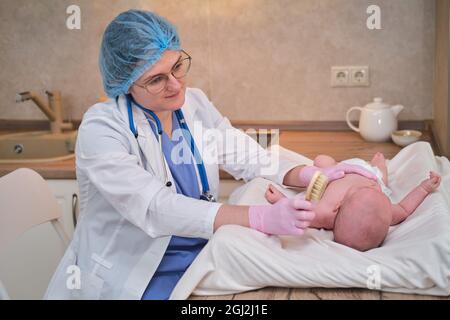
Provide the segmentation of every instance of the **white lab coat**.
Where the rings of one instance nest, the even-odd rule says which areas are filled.
[[[80,217],[73,238],[50,283],[45,298],[50,299],[140,299],[162,258],[172,235],[190,237],[210,238],[213,233],[214,219],[221,204],[194,199],[176,193],[174,183],[170,188],[165,186],[164,168],[158,142],[141,110],[133,107],[134,120],[139,134],[137,140],[129,129],[126,101],[124,96],[120,96],[117,104],[115,99],[93,105],[86,113],[79,129],[76,150],[76,170],[80,193]],[[254,140],[239,130],[233,128],[227,118],[221,115],[200,89],[187,88],[185,104],[181,107],[198,147],[202,139],[201,132],[194,129],[194,120],[205,128],[215,128],[223,134],[226,129],[235,136],[243,139],[254,148],[249,158],[266,153]],[[235,156],[240,157],[239,148],[225,149],[219,147],[216,139],[209,143],[204,143],[203,148],[216,148],[219,163],[204,163],[211,192],[217,200],[219,191],[219,167],[238,179],[242,178],[247,181],[261,175],[259,165],[242,163],[236,164]],[[273,175],[262,175],[278,183],[282,183],[284,175],[299,163],[284,160],[280,162],[278,172]],[[173,177],[168,173],[171,182]]]

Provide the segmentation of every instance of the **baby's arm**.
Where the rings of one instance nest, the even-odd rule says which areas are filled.
[[[272,204],[273,204],[282,198],[286,196],[271,184],[270,183],[266,191],[265,196],[266,200]],[[324,168],[331,167],[337,164],[335,160],[330,156],[326,155],[319,155],[315,157],[314,162],[314,166],[321,168]]]
[[[337,163],[333,157],[326,155],[319,155],[315,157],[314,162],[314,166],[321,168],[324,168],[331,167],[337,164]]]
[[[414,212],[414,211],[423,201],[429,194],[439,187],[441,178],[438,174],[434,172],[430,172],[430,178],[423,181],[420,185],[415,188],[404,198],[397,204],[392,206],[392,220],[391,225],[395,225],[401,222]]]
[[[319,229],[321,228],[328,229],[332,229],[334,224],[334,220],[338,210],[340,206],[336,205],[332,208],[326,203],[322,202],[320,205],[314,204],[314,211],[316,215],[310,225],[311,228],[315,228]],[[266,200],[270,203],[275,203],[286,196],[274,186],[270,183],[267,189],[265,195]]]
[[[270,183],[265,193],[265,197],[268,202],[272,204],[276,203],[276,202],[285,197],[286,197],[284,194],[271,184]]]

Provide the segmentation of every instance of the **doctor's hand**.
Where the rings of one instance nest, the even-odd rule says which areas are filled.
[[[336,165],[324,168],[320,168],[315,166],[307,166],[303,167],[299,174],[300,187],[307,187],[316,171],[320,171],[328,177],[329,182],[339,179],[343,178],[347,174],[353,173],[361,175],[365,177],[376,181],[377,177],[372,173],[368,171],[361,166],[341,163]]]
[[[276,203],[269,205],[257,205],[249,207],[249,224],[251,228],[270,235],[302,235],[309,226],[316,215],[312,210],[312,204],[301,197],[298,196],[290,199],[286,198],[279,199]]]

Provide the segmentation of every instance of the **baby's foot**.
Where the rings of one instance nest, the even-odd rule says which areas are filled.
[[[384,157],[383,153],[379,152],[376,152],[371,161],[371,163],[372,165],[380,168],[380,166],[382,167],[386,165],[385,157]]]
[[[387,186],[388,184],[388,175],[387,171],[386,160],[382,152],[377,152],[374,156],[371,161],[371,165],[377,167],[382,173],[382,179],[385,185]]]
[[[279,200],[285,197],[286,196],[282,193],[271,184],[270,183],[265,193],[265,197],[269,203],[273,204],[277,202]]]
[[[429,193],[433,192],[435,190],[439,187],[441,181],[441,177],[438,173],[431,171],[430,170],[429,178],[425,180],[421,183],[421,186]]]

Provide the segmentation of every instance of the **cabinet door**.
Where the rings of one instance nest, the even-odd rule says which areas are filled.
[[[61,222],[66,232],[70,239],[72,238],[78,213],[78,206],[79,194],[78,185],[76,180],[58,180],[47,180],[50,188],[53,192],[61,208],[62,212],[62,217]]]

